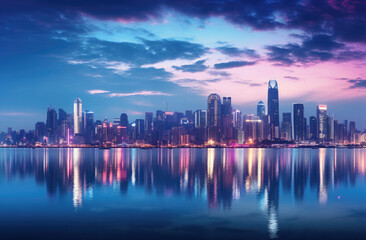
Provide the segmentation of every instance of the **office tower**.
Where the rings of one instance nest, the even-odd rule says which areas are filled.
[[[268,84],[268,114],[270,117],[271,134],[272,140],[280,138],[279,137],[279,131],[280,133],[279,124],[279,102],[278,85],[276,80],[270,80]]]
[[[257,105],[257,115],[260,119],[261,118],[265,115],[265,104],[261,101],[259,101]]]
[[[144,131],[145,127],[144,120],[142,119],[136,119],[135,124],[135,136],[137,140],[142,140],[144,137]]]
[[[84,139],[86,144],[91,144],[93,140],[94,134],[94,114],[92,111],[86,110],[83,113],[83,119]]]
[[[67,114],[65,110],[64,112],[64,110],[60,108],[58,111],[59,112],[58,117],[58,125],[61,125],[62,121],[68,120],[67,119]]]
[[[327,135],[326,139],[329,141],[333,141],[334,139],[334,117],[332,116],[328,116],[327,121]]]
[[[319,141],[323,141],[327,139],[328,120],[327,109],[327,105],[318,105],[317,108],[317,138]]]
[[[128,121],[128,115],[126,113],[122,113],[120,116],[120,126],[127,127],[128,127],[129,122]]]
[[[315,116],[311,116],[309,120],[310,129],[309,134],[309,139],[312,140],[317,140],[317,121]]]
[[[219,142],[220,141],[220,137],[221,117],[221,100],[219,95],[217,94],[211,94],[208,96],[207,109],[207,117],[208,135],[208,139],[211,141]]]
[[[147,132],[147,133],[152,131],[153,129],[153,112],[145,112],[145,132]]]
[[[192,110],[186,110],[185,114],[185,118],[187,118],[187,119],[191,125],[192,124],[194,123],[194,118]]]
[[[233,119],[231,101],[231,97],[223,97],[223,101],[221,107],[221,139],[227,143],[225,144],[230,144],[230,140],[233,139]]]
[[[291,140],[292,140],[292,128],[291,113],[283,113],[281,128],[282,138],[288,141]]]
[[[73,113],[74,123],[74,135],[82,135],[82,102],[80,98],[76,98],[74,101],[74,109]]]
[[[207,125],[207,111],[205,110],[198,110],[194,112],[194,122],[195,128],[205,128]]]
[[[235,108],[232,112],[233,118],[233,127],[237,128],[242,129],[243,126],[242,121],[242,114],[240,110],[236,109]]]
[[[43,139],[46,134],[46,126],[44,122],[37,122],[35,125],[35,140],[37,141],[41,141],[39,142],[43,141]]]
[[[251,114],[247,114],[249,115],[244,115],[243,120],[243,128],[245,141],[248,143],[260,142],[265,139],[264,138],[264,131],[263,122],[262,120],[258,118],[258,116]]]
[[[164,120],[164,114],[165,112],[161,110],[157,110],[156,113],[156,119],[159,120]]]
[[[305,116],[303,120],[303,124],[304,138],[302,139],[307,140],[308,140],[308,129],[307,120]]]
[[[48,143],[52,144],[56,143],[56,136],[57,118],[57,113],[55,109],[55,107],[49,108],[51,107],[48,107],[47,114],[46,127],[46,131],[48,138]]]
[[[304,105],[302,104],[293,104],[293,139],[296,141],[303,141],[304,139],[304,132],[305,134],[304,125]]]
[[[178,126],[180,123],[182,118],[184,118],[184,114],[180,112],[174,112],[174,125],[172,126]]]
[[[349,142],[353,144],[355,143],[355,137],[356,129],[356,125],[354,121],[350,121],[349,126]]]

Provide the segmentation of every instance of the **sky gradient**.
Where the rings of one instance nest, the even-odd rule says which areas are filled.
[[[365,112],[366,108],[366,2],[362,0],[319,0],[297,1],[288,0],[210,1],[179,0],[173,1],[134,1],[127,4],[123,1],[41,0],[19,1],[3,0],[0,12],[0,131],[5,131],[7,127],[32,129],[37,121],[45,121],[47,106],[55,106],[71,113],[74,98],[79,97],[83,100],[83,108],[94,111],[96,120],[106,117],[110,120],[124,112],[128,113],[130,120],[142,118],[145,111],[165,110],[178,111],[206,109],[207,96],[214,91],[222,97],[231,95],[234,108],[242,110],[244,114],[255,113],[256,103],[261,100],[267,103],[267,81],[275,78],[279,83],[280,112],[290,112],[294,103],[305,103],[305,116],[315,115],[316,104],[328,104],[328,112],[340,121],[355,120],[359,129],[366,128]]]

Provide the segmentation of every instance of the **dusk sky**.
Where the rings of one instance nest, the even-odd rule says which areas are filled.
[[[158,0],[137,0],[127,3],[111,0],[100,1],[66,0],[2,0],[0,11],[0,130],[5,131],[7,127],[32,129],[37,121],[45,121],[48,104],[72,113],[73,100],[79,96],[83,102],[83,109],[95,111],[95,119],[103,120],[106,116],[110,121],[124,112],[129,113],[129,119],[143,118],[144,112],[158,110],[181,111],[207,109],[207,96],[211,93],[217,93],[222,97],[232,97],[233,107],[241,110],[245,114],[255,113],[257,101],[267,102],[267,81],[275,78],[279,83],[280,112],[292,112],[292,103],[305,103],[305,116],[315,115],[317,104],[327,104],[329,113],[334,115],[337,120],[355,120],[359,129],[366,128],[366,0],[310,0],[306,1],[286,0],[282,1],[270,0],[227,1],[181,0],[168,1]]]

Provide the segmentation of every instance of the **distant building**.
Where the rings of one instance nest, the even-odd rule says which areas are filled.
[[[318,105],[317,108],[317,138],[319,141],[323,141],[327,140],[327,135],[328,135],[327,131],[328,127],[328,120],[327,109],[327,105]]]
[[[260,119],[261,118],[265,115],[265,104],[261,101],[259,101],[257,105],[257,115]]]
[[[153,129],[153,112],[145,112],[145,132],[151,132]]]
[[[220,142],[220,137],[221,117],[221,100],[219,95],[217,94],[211,94],[208,96],[207,109],[207,118],[208,136],[208,140],[216,142]]]
[[[194,122],[195,128],[205,128],[207,125],[207,111],[205,110],[198,110],[194,112]]]
[[[94,136],[93,132],[94,128],[94,114],[92,111],[86,110],[83,113],[83,119],[84,139],[86,144],[91,144],[93,140]]]
[[[279,126],[279,100],[278,85],[276,80],[270,80],[268,84],[268,115],[270,116],[270,120],[271,134],[272,139],[278,139],[280,131]]]
[[[311,116],[309,120],[310,129],[309,134],[309,140],[317,140],[317,120],[315,116]]]
[[[283,114],[281,128],[282,138],[288,141],[291,140],[292,140],[292,128],[291,113],[286,112],[284,113]]]
[[[305,137],[306,129],[306,124],[304,124],[304,105],[302,104],[293,104],[293,139],[296,141],[303,141]]]
[[[128,119],[128,115],[126,113],[122,113],[120,116],[120,126],[127,127],[128,127],[129,124]]]
[[[82,102],[80,98],[76,98],[74,101],[73,117],[74,119],[74,135],[82,135],[82,130],[83,132],[82,125]]]

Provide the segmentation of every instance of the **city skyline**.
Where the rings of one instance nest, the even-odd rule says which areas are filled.
[[[360,130],[356,128],[356,122],[351,120],[338,121],[333,114],[328,112],[328,106],[323,104],[317,105],[315,116],[304,116],[304,103],[294,103],[292,112],[282,112],[282,119],[280,110],[281,101],[279,97],[280,87],[276,80],[268,80],[268,97],[267,107],[261,100],[257,104],[257,114],[247,114],[238,109],[233,108],[231,97],[221,97],[215,93],[211,93],[207,98],[207,109],[185,110],[185,112],[156,110],[155,115],[150,111],[144,113],[144,118],[134,119],[129,118],[127,113],[121,113],[119,117],[111,119],[95,119],[93,111],[83,109],[83,102],[78,96],[74,101],[73,112],[68,114],[64,109],[59,108],[57,113],[55,106],[47,108],[46,122],[36,122],[34,130],[25,131],[24,129],[15,130],[9,127],[6,133],[0,131],[0,143],[4,146],[38,147],[43,146],[84,146],[105,148],[116,147],[129,147],[134,146],[143,147],[160,146],[164,147],[179,146],[189,147],[218,146],[246,147],[255,145],[261,147],[270,147],[280,144],[287,146],[325,146],[364,145],[366,141],[366,129]]]
[[[56,4],[39,0],[14,2],[5,0],[0,13],[0,52],[0,77],[2,84],[0,91],[0,127],[3,132],[7,127],[31,129],[33,123],[43,118],[46,105],[63,107],[67,112],[72,112],[72,105],[64,103],[78,96],[86,103],[85,107],[94,110],[98,119],[113,118],[115,112],[127,112],[131,118],[140,118],[144,112],[158,109],[180,111],[187,109],[204,109],[207,95],[214,93],[224,96],[231,96],[236,108],[249,113],[255,113],[256,103],[260,100],[267,102],[265,88],[269,79],[276,79],[282,88],[280,92],[281,105],[280,112],[291,112],[293,102],[305,103],[305,115],[310,117],[318,104],[325,104],[338,120],[354,119],[361,128],[366,128],[366,121],[362,113],[366,111],[365,87],[366,79],[364,68],[366,55],[365,38],[365,5],[363,1],[320,0],[298,1],[228,1],[175,1],[169,2],[163,1],[124,3],[95,3],[86,4],[81,1],[66,1]]]

